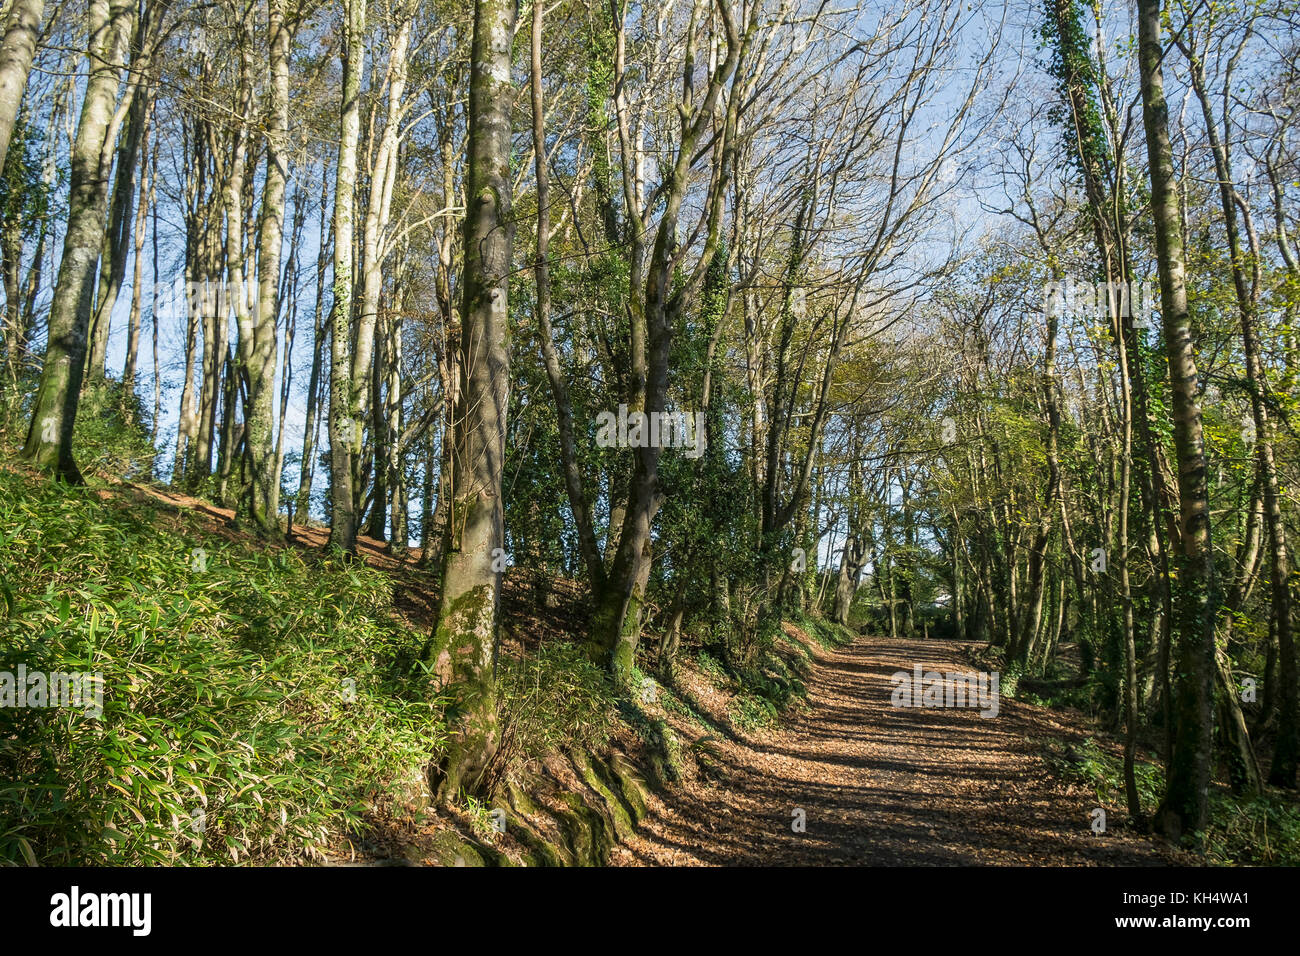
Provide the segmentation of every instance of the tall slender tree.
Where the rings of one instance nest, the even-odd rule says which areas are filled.
[[[330,324],[331,346],[330,399],[328,426],[330,445],[330,545],[347,553],[355,551],[359,520],[355,504],[352,461],[361,439],[362,423],[352,417],[351,334],[354,289],[354,229],[360,124],[360,107],[365,48],[366,0],[342,0],[343,20],[343,78],[339,146],[336,166],[333,227],[334,251],[333,301]]]
[[[95,274],[104,233],[108,199],[108,169],[112,153],[108,140],[117,106],[122,70],[137,11],[135,0],[93,0],[89,8],[88,77],[72,150],[67,225],[59,269],[49,313],[47,350],[22,457],[76,484],[83,480],[72,456],[72,437],[80,396],[95,287]]]
[[[446,801],[462,791],[475,792],[484,782],[484,774],[499,745],[495,680],[501,579],[505,559],[503,477],[509,384],[508,297],[513,235],[510,158],[511,118],[515,92],[511,77],[511,50],[517,14],[513,0],[476,0],[471,54],[461,324],[458,359],[461,387],[453,413],[452,496],[444,537],[441,596],[437,628],[427,651],[428,661],[456,702],[457,717],[446,754],[431,774],[439,798]]]
[[[1187,297],[1183,233],[1164,89],[1161,0],[1138,0],[1139,56],[1144,119],[1151,186],[1151,202],[1161,293],[1161,318],[1170,385],[1180,507],[1180,529],[1178,619],[1176,623],[1177,677],[1175,685],[1174,736],[1166,792],[1156,815],[1156,826],[1174,840],[1203,828],[1207,822],[1213,724],[1213,681],[1215,654],[1215,624],[1218,605],[1211,536],[1207,470],[1201,414],[1197,397],[1198,377]]]

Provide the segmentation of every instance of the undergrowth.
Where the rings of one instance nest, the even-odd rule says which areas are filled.
[[[148,482],[154,467],[141,405],[124,405],[116,382],[89,387],[73,444],[91,487],[73,488],[21,469],[0,468],[0,675],[26,673],[99,675],[103,708],[0,706],[0,864],[104,865],[316,862],[388,816],[408,816],[424,799],[423,770],[447,740],[442,703],[415,665],[424,636],[394,614],[391,576],[363,564],[260,544],[215,530],[196,514],[103,490],[101,475]],[[577,645],[555,639],[524,658],[502,659],[499,677],[501,740],[493,772],[522,782],[526,767],[560,749],[605,750],[622,721],[639,737],[669,782],[682,778],[684,745],[702,768],[717,763],[716,737],[707,735],[685,746],[664,721],[616,690],[608,675]],[[813,657],[803,642],[789,638],[771,619],[744,664],[700,648],[695,664],[708,679],[732,693],[729,719],[744,731],[770,726],[805,701]],[[712,728],[688,699],[639,672],[637,685],[656,702]],[[819,618],[798,616],[795,624],[823,649],[844,645],[853,635]],[[6,407],[0,429],[13,445],[23,409]],[[476,830],[486,838],[491,821],[470,807]]]
[[[1236,796],[1225,790],[1213,790],[1211,794],[1210,823],[1202,835],[1204,855],[1207,863],[1214,865],[1300,865],[1300,809],[1273,792],[1250,796]],[[1102,806],[1124,806],[1123,757],[1103,748],[1090,737],[1082,744],[1075,747],[1050,738],[1044,741],[1046,763],[1057,775],[1090,787]],[[1140,760],[1135,762],[1135,776],[1143,813],[1149,818],[1154,812],[1164,791],[1164,772],[1159,765]]]
[[[499,690],[502,742],[497,758],[501,774],[515,778],[529,763],[563,748],[575,748],[597,753],[606,748],[617,723],[617,697],[608,672],[593,662],[580,646],[560,641],[544,642],[534,655],[501,662]]]
[[[102,715],[69,708],[0,707],[0,861],[62,865],[316,861],[340,834],[357,831],[387,804],[408,799],[423,765],[445,737],[438,704],[400,662],[410,658],[416,638],[391,615],[391,583],[386,574],[358,565],[316,561],[290,549],[260,551],[208,535],[191,515],[173,515],[147,503],[106,504],[93,489],[69,487],[21,472],[0,468],[0,670],[102,674]]]
[[[728,667],[702,651],[700,655],[701,670],[716,678],[720,669],[735,692],[728,706],[728,719],[742,731],[749,732],[774,726],[789,712],[806,705],[807,693],[806,681],[812,670],[812,653],[810,648],[779,630],[773,629],[760,640],[754,663],[747,667],[735,665]],[[853,633],[842,626],[818,617],[797,613],[790,620],[818,646],[827,650],[845,646],[853,640]]]

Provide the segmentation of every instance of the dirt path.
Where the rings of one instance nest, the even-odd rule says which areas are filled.
[[[933,641],[863,637],[849,647],[820,654],[821,660],[809,682],[810,710],[778,731],[723,744],[721,758],[724,776],[720,783],[693,783],[669,794],[643,826],[642,835],[618,851],[613,862],[624,865],[1160,865],[1178,862],[1177,854],[1159,844],[1113,827],[1102,836],[1091,833],[1089,815],[1097,799],[1087,788],[1060,783],[1046,772],[1032,738],[1054,736],[1080,740],[1087,734],[1051,711],[1003,699],[997,717],[984,718],[974,709],[894,708],[890,703],[892,673],[921,664],[926,670],[971,671],[958,661],[954,645]],[[796,807],[806,813],[806,833],[791,830]]]

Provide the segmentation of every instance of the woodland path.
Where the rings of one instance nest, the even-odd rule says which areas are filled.
[[[823,652],[809,682],[809,709],[779,729],[723,742],[719,748],[720,782],[693,782],[658,799],[639,836],[616,851],[613,862],[623,865],[1045,865],[1159,866],[1181,862],[1178,853],[1148,838],[1113,826],[1103,835],[1091,833],[1089,815],[1097,800],[1089,788],[1056,780],[1042,762],[1037,738],[1049,736],[1081,742],[1088,734],[1076,718],[1003,698],[998,715],[985,719],[975,709],[897,708],[890,705],[891,675],[919,663],[927,670],[969,672],[972,667],[959,661],[959,646],[943,641],[863,636],[847,647]],[[806,812],[806,833],[791,831],[795,807]]]

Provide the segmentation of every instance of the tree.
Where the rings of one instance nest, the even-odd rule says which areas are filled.
[[[339,145],[336,165],[333,226],[334,254],[333,300],[330,324],[331,344],[330,400],[328,426],[330,446],[330,545],[347,553],[355,551],[359,520],[356,510],[352,463],[361,441],[362,423],[352,417],[351,332],[354,293],[353,242],[360,122],[360,104],[365,48],[366,0],[342,0],[343,20],[343,78]]]
[[[102,241],[108,200],[108,167],[111,155],[109,138],[117,105],[120,77],[138,6],[131,0],[93,0],[89,8],[88,78],[72,152],[67,226],[48,324],[48,340],[42,373],[22,457],[70,482],[79,484],[83,479],[72,457],[72,436],[80,396],[94,292],[95,273]]]
[[[1215,655],[1215,627],[1218,604],[1210,525],[1206,458],[1200,408],[1197,399],[1198,379],[1187,299],[1181,219],[1164,91],[1160,0],[1138,0],[1139,56],[1153,219],[1161,293],[1161,315],[1166,359],[1168,363],[1180,506],[1179,592],[1176,636],[1177,668],[1173,745],[1165,795],[1155,817],[1157,828],[1173,839],[1201,830],[1207,823],[1213,717],[1213,678]]]
[[[432,773],[437,793],[443,802],[463,791],[477,791],[499,743],[496,708],[495,674],[501,573],[504,569],[503,474],[510,367],[508,345],[508,293],[513,237],[510,164],[511,116],[515,93],[511,78],[511,49],[517,15],[512,0],[476,0],[470,68],[462,316],[458,357],[461,387],[453,414],[451,500],[443,547],[442,584],[437,629],[426,653],[428,663],[454,699],[456,719],[447,753]]]
[[[281,251],[284,235],[286,188],[289,172],[288,130],[290,101],[290,50],[293,26],[287,0],[270,0],[267,29],[269,54],[270,104],[267,120],[267,154],[258,239],[256,304],[252,315],[240,312],[239,341],[239,365],[246,392],[244,421],[250,476],[247,509],[257,532],[275,539],[281,536],[279,513],[280,477],[274,443],[272,409],[278,343],[277,326],[280,313]],[[234,286],[242,302],[245,298],[239,286]]]
[[[44,0],[14,0],[4,24],[3,36],[0,40],[0,167],[2,169],[21,106],[24,90],[34,57],[43,14]]]

